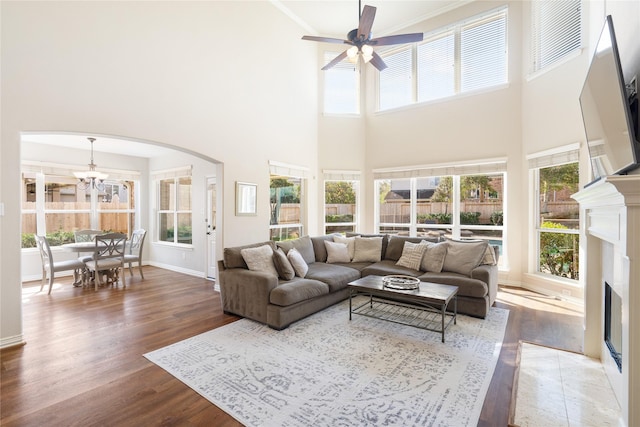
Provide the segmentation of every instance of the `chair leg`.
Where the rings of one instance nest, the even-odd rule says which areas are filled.
[[[50,295],[51,293],[54,280],[54,272],[52,271],[50,272],[49,281],[49,289],[48,294]]]
[[[130,262],[128,263],[128,267],[130,274],[130,276],[133,277],[132,267],[132,263]]]
[[[43,267],[42,271],[42,275],[41,286],[40,291],[42,291],[44,287],[46,281],[47,275],[46,271]]]
[[[138,268],[142,279],[144,280],[144,276],[143,274],[141,260],[138,264]]]

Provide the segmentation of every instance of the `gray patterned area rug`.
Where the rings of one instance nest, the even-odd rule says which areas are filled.
[[[508,316],[508,310],[493,308],[485,320],[462,316],[446,331],[446,342],[442,344],[440,334],[390,322],[354,315],[353,320],[348,321],[348,300],[295,323],[283,331],[276,331],[256,322],[243,319],[144,355],[147,359],[161,367],[246,426],[476,426],[500,351]]]

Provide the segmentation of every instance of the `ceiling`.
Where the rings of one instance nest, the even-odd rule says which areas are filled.
[[[359,17],[358,0],[312,0],[308,1],[294,0],[271,0],[275,5],[279,7],[307,31],[309,35],[313,35],[340,38],[346,38],[347,33],[358,26]],[[363,0],[360,6],[369,5],[377,8],[374,24],[372,30],[374,38],[393,34],[411,25],[469,3],[474,0]]]
[[[273,4],[301,26],[304,34],[340,38],[344,38],[351,29],[357,28],[359,19],[358,0],[270,0]],[[469,0],[364,0],[360,6],[369,5],[377,8],[372,32],[374,37],[378,37],[395,34],[407,27],[432,17],[446,12],[474,1]],[[122,139],[97,135],[83,135],[64,133],[53,134],[39,133],[23,134],[22,140],[44,144],[89,150],[90,145],[86,137],[95,136],[94,151],[148,158],[164,155],[172,152],[171,148],[129,139]]]

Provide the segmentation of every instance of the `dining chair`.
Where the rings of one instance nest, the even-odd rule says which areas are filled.
[[[42,277],[41,292],[43,288],[47,277],[49,278],[49,289],[48,294],[51,294],[54,277],[56,272],[73,270],[74,278],[74,283],[79,283],[79,278],[86,265],[81,260],[77,259],[61,261],[54,261],[49,243],[46,237],[36,235],[35,237],[38,248],[40,252],[42,263]]]
[[[139,271],[142,279],[144,280],[144,277],[142,269],[142,253],[144,242],[146,235],[146,230],[143,229],[133,230],[131,237],[130,242],[127,252],[124,257],[124,261],[128,266],[131,277],[133,277],[132,267],[132,263],[137,262]]]
[[[120,276],[119,272],[124,270],[124,259],[127,236],[122,233],[108,233],[95,236],[95,247],[92,259],[86,262],[85,265],[88,271],[93,274],[96,291],[102,284],[102,275],[106,273],[107,282],[117,283]],[[124,288],[126,286],[124,276],[122,280]]]
[[[102,234],[104,232],[100,230],[86,229],[74,231],[75,243],[92,242],[95,240],[95,236]],[[85,263],[92,259],[92,255],[81,255],[77,258],[81,261]]]

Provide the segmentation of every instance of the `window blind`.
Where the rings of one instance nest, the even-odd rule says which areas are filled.
[[[384,61],[389,67],[379,74],[379,107],[381,110],[393,108],[409,104],[413,102],[413,88],[412,77],[413,71],[412,50],[409,46],[384,57]]]
[[[343,181],[357,181],[361,179],[361,175],[360,171],[344,170],[323,170],[324,180]]]
[[[527,155],[528,167],[530,169],[535,169],[561,165],[569,163],[578,162],[579,160],[579,155],[580,143],[576,143]]]
[[[465,162],[458,162],[450,164],[442,164],[426,165],[410,166],[399,168],[395,168],[373,169],[374,179],[394,179],[420,177],[460,175],[483,174],[502,172],[506,172],[507,163],[505,158],[491,159],[477,160]]]
[[[418,102],[422,102],[445,97],[451,96],[455,94],[455,74],[454,35],[452,31],[448,31],[434,36],[417,47],[417,70]]]
[[[191,176],[192,174],[192,165],[176,168],[156,171],[152,171],[151,174],[153,180],[169,179],[173,178]]]
[[[303,166],[294,165],[273,161],[269,161],[269,166],[270,174],[275,175],[292,177],[301,178],[309,178],[309,169]]]
[[[342,61],[330,69],[324,72],[324,112],[332,114],[359,114],[359,77],[354,64],[348,61]],[[324,52],[324,63],[325,65],[340,54],[337,52]]]
[[[84,171],[88,169],[87,166],[75,166],[43,162],[31,161],[26,161],[26,160],[21,163],[21,169],[23,173],[40,173],[51,176],[69,176],[74,177],[73,172]],[[108,174],[108,180],[123,180],[134,181],[139,180],[141,175],[139,171],[132,171],[101,168],[99,166],[98,170]]]
[[[506,9],[499,13],[486,18],[469,23],[461,28],[460,37],[460,91],[464,92],[497,85],[507,82],[507,52]]]
[[[538,71],[556,62],[575,50],[581,48],[582,44],[581,35],[582,18],[581,7],[581,0],[565,0],[559,1],[541,0],[532,2],[532,72]]]

